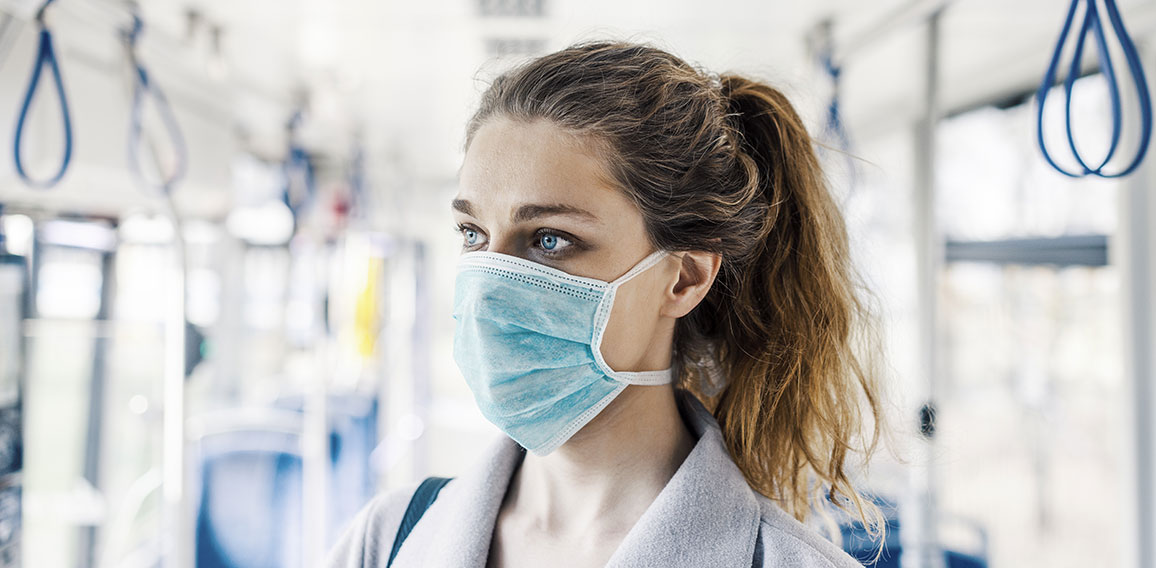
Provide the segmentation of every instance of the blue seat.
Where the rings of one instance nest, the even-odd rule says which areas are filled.
[[[301,567],[302,513],[301,458],[297,436],[276,432],[236,432],[214,436],[201,442],[200,496],[196,519],[196,567],[201,568],[297,568]]]
[[[378,444],[377,403],[375,399],[356,396],[330,396],[327,410],[328,414],[330,459],[332,468],[329,473],[327,546],[332,546],[345,526],[376,493],[376,477],[371,467],[370,455]],[[286,397],[274,403],[278,408],[300,412],[303,404],[301,397]]]
[[[900,564],[900,558],[902,554],[902,547],[899,535],[900,524],[896,504],[879,496],[871,496],[872,500],[883,512],[885,516],[887,529],[882,553],[877,561],[871,563],[879,549],[878,542],[870,538],[863,524],[859,521],[845,522],[840,524],[840,529],[844,550],[865,565],[880,568],[898,568]]]
[[[900,526],[897,503],[878,496],[871,496],[872,501],[882,510],[886,519],[887,530],[882,553],[877,561],[872,561],[878,549],[878,541],[872,540],[861,522],[844,520],[840,525],[844,550],[865,565],[875,568],[899,568],[901,564],[900,560],[903,550],[900,538]],[[987,568],[986,552],[975,555],[944,549],[945,567],[950,568]],[[981,529],[977,526],[982,542],[987,543]]]
[[[197,568],[297,568],[301,566],[302,518],[302,463],[300,445],[301,397],[281,399],[270,412],[287,419],[270,428],[244,421],[244,411],[236,412],[242,418],[237,425],[201,438],[198,448],[201,454],[190,474],[195,476],[194,486],[199,488],[195,547]],[[326,546],[332,546],[344,526],[374,494],[375,484],[369,457],[377,442],[377,406],[375,400],[356,397],[332,397],[328,408],[330,460],[327,508]]]
[[[978,556],[970,555],[959,552],[948,550],[944,550],[947,568],[987,568],[988,565],[986,559]]]

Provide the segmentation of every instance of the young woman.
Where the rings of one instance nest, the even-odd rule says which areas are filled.
[[[589,43],[547,55],[501,76],[490,86],[469,126],[459,194],[451,204],[463,241],[454,301],[456,360],[484,415],[509,435],[490,450],[476,469],[448,483],[440,494],[428,484],[380,497],[365,508],[330,556],[330,566],[521,567],[525,566],[852,567],[860,564],[804,523],[812,512],[833,505],[854,511],[870,527],[881,528],[879,511],[851,485],[847,460],[858,448],[870,455],[880,434],[878,380],[853,349],[863,311],[852,271],[844,223],[828,190],[804,125],[783,94],[768,85],[730,74],[714,78],[661,49],[624,43]],[[871,437],[859,432],[870,421]]]

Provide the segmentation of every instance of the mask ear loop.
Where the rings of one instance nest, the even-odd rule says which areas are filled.
[[[610,286],[616,289],[620,285],[633,278],[642,272],[652,267],[665,258],[669,253],[666,251],[660,250],[652,253],[638,263],[623,275],[613,281],[609,282]]]
[[[621,285],[662,261],[670,253],[660,250],[649,255],[620,277],[609,283],[595,316],[594,326],[594,335],[591,346],[594,357],[600,370],[609,377],[623,383],[638,385],[662,385],[672,382],[673,372],[671,368],[655,371],[627,372],[613,371],[602,357],[601,348],[602,342],[617,291]]]

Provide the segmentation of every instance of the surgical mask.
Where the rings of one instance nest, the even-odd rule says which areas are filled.
[[[602,357],[601,346],[618,287],[659,262],[667,253],[659,251],[645,258],[619,278],[611,282],[575,276],[553,268],[508,255],[488,252],[475,252],[461,255],[455,284],[454,315],[455,320],[454,357],[485,417],[526,449],[542,456],[554,451],[596,416],[629,385],[658,385],[671,383],[671,371],[621,372],[611,369]]]

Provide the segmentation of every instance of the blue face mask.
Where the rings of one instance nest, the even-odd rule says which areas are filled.
[[[659,262],[666,254],[662,250],[645,258],[613,283],[575,276],[553,268],[508,255],[486,252],[462,254],[457,274],[454,306],[455,330],[454,357],[485,417],[526,449],[543,456],[556,449],[591,420],[630,384],[657,385],[671,382],[671,370],[640,372],[616,372],[605,363],[600,348],[618,287]]]

